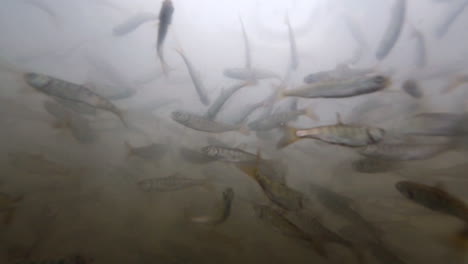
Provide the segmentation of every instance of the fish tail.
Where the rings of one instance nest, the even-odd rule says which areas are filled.
[[[289,145],[295,142],[300,139],[296,134],[297,130],[296,128],[286,126],[284,129],[284,134],[283,136],[277,144],[277,148],[279,149],[284,148]]]
[[[304,115],[305,115],[309,118],[315,121],[320,121],[319,115],[318,117],[315,113],[315,112],[312,107],[309,107],[303,110],[304,111]]]

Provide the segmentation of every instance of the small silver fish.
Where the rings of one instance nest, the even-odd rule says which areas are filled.
[[[210,145],[202,148],[201,152],[211,158],[215,159],[219,161],[223,161],[236,163],[243,162],[252,162],[256,160],[256,154],[250,153],[240,149],[214,145]]]
[[[389,78],[379,75],[368,77],[363,76],[355,78],[346,79],[342,79],[334,81],[326,81],[318,83],[313,83],[300,86],[298,88],[281,92],[283,97],[292,96],[294,97],[311,98],[344,98],[362,95],[376,92],[384,89],[389,86],[391,82]]]
[[[398,169],[399,167],[398,163],[397,163],[393,161],[384,160],[373,158],[363,158],[353,161],[351,164],[352,168],[356,171],[362,173],[367,173],[371,174],[376,173],[382,173],[392,171]]]
[[[429,144],[407,143],[378,143],[380,144],[369,145],[362,148],[358,150],[358,153],[362,155],[367,157],[393,161],[401,161],[422,160],[431,158],[436,156],[448,150],[452,147],[450,144]]]
[[[151,178],[142,180],[137,183],[139,187],[144,191],[148,192],[152,191],[161,192],[168,192],[180,190],[198,186],[206,186],[211,183],[211,178],[201,179],[196,179],[188,178],[181,176],[177,173],[167,177],[157,178]]]
[[[238,91],[242,88],[247,86],[251,84],[249,83],[239,83],[234,85],[226,90],[222,90],[221,93],[212,104],[208,109],[205,115],[205,117],[209,119],[214,120],[226,102]]]
[[[249,42],[247,34],[242,18],[239,15],[240,24],[241,24],[244,42],[245,54],[245,68],[247,69],[251,69],[252,65],[251,53],[250,48]]]
[[[383,60],[388,55],[395,45],[398,40],[405,22],[406,12],[406,0],[395,0],[394,6],[392,8],[390,16],[390,20],[384,33],[382,38],[376,51],[376,58],[379,60]]]
[[[221,208],[216,211],[218,211],[216,216],[212,217],[213,216],[202,216],[190,217],[190,221],[197,223],[211,225],[218,225],[225,222],[229,217],[231,212],[232,203],[234,198],[234,190],[231,188],[227,188],[223,191],[222,198],[222,204]]]
[[[454,5],[447,16],[445,17],[443,22],[436,28],[436,35],[439,39],[444,37],[447,33],[449,30],[451,26],[464,11],[465,9],[468,5],[468,1],[464,0],[466,1],[459,1],[459,5]]]
[[[199,115],[194,114],[184,111],[174,111],[171,116],[173,120],[185,126],[198,131],[213,133],[222,133],[226,132],[235,131],[239,132],[245,135],[249,134],[248,130],[242,125],[232,125],[219,122],[215,121]]]
[[[268,131],[278,127],[283,126],[287,123],[291,121],[296,120],[299,116],[303,115],[307,116],[313,120],[318,121],[319,119],[318,117],[311,108],[304,109],[293,111],[278,112],[252,122],[247,125],[251,130],[258,131]]]
[[[162,49],[163,44],[169,29],[170,24],[172,23],[172,19],[174,11],[174,6],[173,8],[172,0],[163,0],[159,15],[159,22],[157,40],[156,51],[157,49],[157,54],[161,62],[162,68],[166,76],[168,72],[168,67],[165,61],[164,56]]]
[[[285,19],[285,24],[287,25],[288,29],[288,34],[290,46],[290,65],[291,69],[296,70],[298,69],[299,63],[298,57],[296,44],[295,39],[294,32],[291,26],[288,13],[287,12]]]
[[[223,71],[223,75],[229,78],[246,81],[255,81],[265,79],[272,79],[270,78],[280,79],[280,77],[275,73],[271,71],[255,68],[248,69],[246,68],[228,68]]]
[[[424,36],[423,33],[413,26],[413,30],[412,31],[411,36],[415,41],[415,46],[416,62],[415,60],[416,67],[421,69],[425,67],[427,64],[427,50],[426,41]]]
[[[216,161],[218,159],[210,157],[206,155],[200,151],[194,150],[188,148],[182,147],[179,151],[179,153],[184,160],[191,163],[198,164],[204,164]]]

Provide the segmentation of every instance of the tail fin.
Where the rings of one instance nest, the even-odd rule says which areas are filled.
[[[289,145],[295,142],[301,138],[296,135],[297,129],[295,128],[286,126],[284,129],[284,134],[283,136],[277,144],[277,148],[280,149],[284,148]]]

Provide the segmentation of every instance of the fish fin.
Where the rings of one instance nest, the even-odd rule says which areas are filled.
[[[304,115],[311,119],[315,121],[320,121],[320,119],[315,113],[312,107],[310,107],[305,109],[304,110]]]
[[[336,113],[337,125],[344,125],[344,123],[342,121],[340,113],[336,112],[335,115]]]
[[[126,141],[124,141],[124,144],[126,148],[127,152],[127,157],[130,156],[132,156],[134,154],[134,150],[133,146],[132,146]]]
[[[301,138],[296,135],[297,130],[296,128],[285,126],[284,129],[284,134],[277,144],[277,148],[280,149],[284,148],[289,145],[295,142]]]

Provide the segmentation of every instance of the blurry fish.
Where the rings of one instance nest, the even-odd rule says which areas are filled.
[[[234,148],[214,145],[210,145],[202,148],[201,152],[211,158],[215,159],[219,161],[223,161],[236,163],[243,162],[252,162],[256,160],[256,154],[250,153],[238,148]]]
[[[207,94],[206,90],[202,81],[198,73],[191,62],[186,56],[182,48],[180,48],[176,50],[180,55],[184,61],[186,65],[198,95],[200,100],[204,105],[208,105],[210,104],[210,100]]]
[[[317,121],[320,119],[314,112],[311,108],[307,108],[300,110],[294,111],[278,112],[263,118],[261,118],[248,124],[248,126],[251,130],[258,131],[266,131],[283,126],[289,122],[297,119],[300,115],[305,115],[311,119]]]
[[[395,186],[398,191],[405,197],[422,206],[435,211],[456,217],[465,222],[468,223],[468,207],[465,202],[436,186],[431,186],[410,181],[398,181]]]
[[[357,45],[356,50],[354,56],[344,63],[347,64],[355,64],[359,62],[359,61],[365,53],[368,48],[368,44],[360,27],[357,21],[356,21],[351,17],[347,15],[344,15],[343,17],[345,24],[350,32],[352,37],[356,41]]]
[[[146,160],[156,161],[161,159],[166,153],[168,150],[168,146],[165,144],[159,144],[153,143],[149,145],[140,147],[135,147],[131,145],[127,142],[125,142],[125,145],[128,151],[129,156],[133,155],[143,159]]]
[[[427,136],[462,136],[468,134],[468,115],[464,114],[457,113],[441,112],[435,112],[431,113],[423,113],[412,116],[408,121],[402,126],[401,133],[406,135]]]
[[[245,68],[247,69],[251,69],[252,67],[252,63],[250,47],[248,38],[243,21],[241,17],[239,15],[239,19],[241,24],[243,36],[244,41],[245,55]]]
[[[122,113],[116,106],[106,99],[83,86],[65,81],[60,79],[45,75],[34,73],[26,73],[24,77],[27,83],[34,88],[48,95],[77,102],[84,103],[97,108],[111,112],[118,116],[122,123],[127,126]]]
[[[185,161],[192,163],[199,164],[204,164],[216,161],[218,159],[211,157],[210,157],[200,151],[194,150],[188,148],[182,147],[179,152],[179,153]]]
[[[417,68],[424,68],[427,64],[427,50],[425,38],[423,34],[423,33],[413,26],[413,30],[412,31],[411,36],[415,41],[415,49],[416,61],[415,63]]]
[[[233,86],[226,90],[223,89],[220,94],[208,109],[205,115],[206,119],[214,120],[224,105],[230,97],[242,88],[247,86],[251,84],[252,83],[247,82],[245,83],[240,83],[233,85]]]
[[[406,92],[409,95],[415,98],[422,98],[424,94],[423,93],[420,87],[418,82],[412,79],[409,79],[404,82],[402,86],[402,90]]]
[[[136,89],[130,88],[125,86],[117,85],[108,85],[101,83],[93,83],[89,82],[84,85],[84,86],[88,88],[103,97],[109,100],[120,100],[127,99],[133,96],[137,93]]]
[[[334,213],[341,216],[349,221],[353,224],[359,227],[370,235],[376,240],[380,240],[381,232],[371,223],[363,217],[355,210],[352,208],[353,200],[322,186],[315,184],[310,184],[311,193],[315,194],[319,201],[328,209]]]
[[[23,196],[21,196],[14,198],[9,195],[5,193],[0,193],[0,213],[4,213],[4,224],[10,224],[14,216],[16,210],[17,204],[18,203],[23,200]]]
[[[62,128],[69,129],[75,139],[81,143],[86,144],[92,143],[96,141],[97,135],[90,125],[88,121],[79,114],[67,109],[61,104],[50,101],[44,101],[44,107],[46,111],[57,119],[57,123],[55,124],[55,128]]]
[[[390,78],[378,75],[377,76],[367,77],[361,77],[332,81],[327,81],[316,83],[302,85],[295,89],[284,91],[282,93],[282,97],[287,97],[289,96],[307,98],[343,98],[357,96],[377,92],[384,89],[390,85]]]
[[[369,145],[362,148],[358,150],[359,154],[367,157],[380,159],[394,161],[401,161],[422,160],[431,158],[436,156],[450,149],[453,146],[450,144],[431,144],[409,143],[378,143],[380,144]]]
[[[223,75],[229,78],[241,80],[246,81],[255,81],[265,79],[272,79],[270,78],[280,79],[280,77],[275,73],[271,71],[255,68],[248,69],[244,68],[228,68],[223,71]]]
[[[199,131],[213,133],[222,133],[232,131],[236,131],[241,133],[245,135],[249,135],[249,131],[242,125],[232,125],[219,122],[209,119],[205,117],[184,111],[174,111],[171,115],[172,119],[177,122],[189,128]]]
[[[297,70],[299,63],[298,57],[296,44],[293,30],[290,24],[289,17],[288,13],[287,15],[286,13],[285,22],[288,28],[288,32],[290,47],[290,65],[291,69],[296,70]]]
[[[158,56],[161,62],[162,68],[165,74],[167,75],[167,65],[164,59],[164,55],[162,49],[163,44],[169,29],[169,27],[172,22],[172,18],[174,10],[173,3],[172,5],[172,0],[164,0],[161,7],[159,15],[159,23],[157,41],[157,45],[156,47]]]
[[[252,204],[254,211],[259,218],[263,221],[271,225],[280,232],[284,235],[290,237],[302,240],[308,242],[316,253],[321,256],[327,258],[328,254],[325,248],[320,241],[313,236],[309,235],[302,230],[292,222],[283,215],[276,210],[270,207],[264,205]]]
[[[206,187],[210,185],[212,180],[210,177],[203,179],[199,179],[187,178],[182,176],[178,173],[177,173],[167,177],[151,178],[142,180],[137,183],[140,189],[147,192],[153,191],[160,192],[167,192],[181,190],[193,187],[201,186]]]
[[[123,36],[132,32],[138,28],[141,25],[145,23],[150,21],[154,21],[158,19],[157,15],[153,13],[147,12],[141,12],[132,16],[126,20],[122,23],[118,25],[113,28],[113,35],[116,36]]]
[[[451,26],[463,12],[468,5],[468,1],[466,0],[465,1],[461,1],[460,0],[459,5],[454,5],[452,10],[450,10],[450,11],[444,19],[444,20],[436,29],[436,35],[439,39],[444,37],[447,33],[449,30]]]
[[[384,160],[373,158],[362,158],[352,162],[351,165],[354,170],[358,172],[371,174],[374,173],[382,173],[391,171],[395,170],[399,168],[398,163],[397,163],[393,161]]]
[[[385,133],[384,129],[373,127],[369,127],[358,125],[353,125],[343,124],[339,115],[337,115],[337,124],[333,125],[322,126],[306,129],[299,129],[290,127],[286,127],[284,136],[278,143],[277,148],[283,148],[303,138],[310,138],[320,140],[331,144],[335,144],[352,147],[356,147],[365,146],[376,143],[382,140]]]
[[[226,221],[230,215],[231,212],[232,202],[234,198],[234,190],[231,188],[226,188],[223,192],[223,202],[221,207],[218,211],[219,213],[220,214],[214,217],[206,216],[202,216],[192,217],[189,219],[193,222],[203,224],[214,225],[218,225]]]
[[[266,165],[268,169],[268,164],[263,163],[259,153],[258,152],[256,163],[249,162],[237,165],[238,168],[256,181],[270,201],[284,210],[293,211],[303,210],[304,204],[307,199],[302,193],[287,186],[284,180],[279,177],[272,176],[271,174],[272,170],[262,168],[262,164]]]
[[[391,51],[394,46],[398,40],[404,24],[406,13],[406,0],[396,0],[390,14],[390,20],[384,33],[382,38],[376,51],[376,58],[379,60],[383,60]]]
[[[239,114],[237,119],[232,123],[236,124],[241,124],[246,123],[249,116],[255,111],[260,108],[265,106],[265,102],[263,101],[256,103],[245,106],[240,109],[240,114]]]

